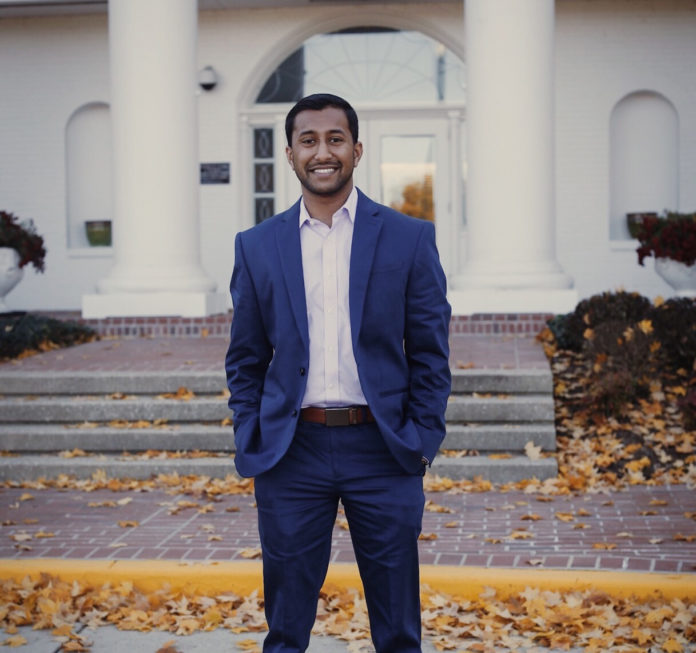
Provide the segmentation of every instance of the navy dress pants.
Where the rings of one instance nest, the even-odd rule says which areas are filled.
[[[288,452],[274,468],[256,477],[255,486],[263,560],[265,608],[269,631],[263,646],[264,653],[300,653],[306,650],[316,615],[318,596],[329,566],[332,535],[339,499],[343,504],[364,589],[373,643],[377,653],[421,653],[418,545],[424,506],[422,476],[406,474],[389,452],[375,424],[331,427],[301,421]]]

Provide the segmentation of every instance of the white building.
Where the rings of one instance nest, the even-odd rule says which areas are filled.
[[[628,211],[696,210],[696,0],[445,0],[441,1],[243,0],[15,0],[0,0],[0,208],[35,222],[48,250],[45,275],[28,272],[6,302],[17,310],[82,311],[85,317],[178,315],[199,316],[227,312],[234,234],[297,199],[300,186],[285,161],[283,119],[293,100],[311,92],[328,91],[345,96],[358,111],[365,156],[357,172],[357,184],[377,200],[400,203],[404,183],[431,181],[435,223],[455,313],[543,313],[571,311],[578,299],[620,287],[650,296],[674,294],[649,263],[640,268],[624,219]],[[112,220],[113,247],[89,247],[84,222]]]

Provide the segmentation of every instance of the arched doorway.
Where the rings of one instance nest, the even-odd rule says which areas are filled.
[[[459,265],[460,239],[463,225],[465,177],[463,120],[465,103],[464,64],[460,57],[440,42],[422,32],[381,26],[355,26],[312,36],[286,57],[264,81],[252,110],[245,117],[250,124],[253,153],[253,210],[257,223],[293,203],[299,195],[299,184],[285,160],[284,114],[296,100],[311,93],[328,92],[345,97],[356,109],[360,118],[360,138],[365,148],[365,154],[356,172],[356,184],[374,199],[415,216],[435,221],[440,256],[448,276],[455,274]]]

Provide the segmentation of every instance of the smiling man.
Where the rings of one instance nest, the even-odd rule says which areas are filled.
[[[332,534],[339,501],[343,504],[365,592],[373,640],[377,653],[421,652],[418,549],[424,503],[422,477],[445,435],[444,415],[450,388],[448,333],[450,311],[432,223],[408,217],[369,199],[353,185],[353,172],[362,155],[356,112],[344,99],[322,93],[299,100],[286,118],[287,157],[302,186],[302,197],[293,207],[236,236],[231,292],[234,312],[226,369],[234,420],[237,470],[243,476],[254,477],[263,559],[265,609],[269,628],[263,650],[268,653],[305,652],[316,615],[317,599],[329,565]]]

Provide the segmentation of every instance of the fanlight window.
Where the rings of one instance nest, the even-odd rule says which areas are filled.
[[[461,59],[441,43],[419,32],[378,27],[357,27],[310,37],[303,45],[284,60],[268,78],[257,98],[257,103],[283,103],[294,102],[311,93],[328,92],[345,97],[352,102],[390,103],[401,102],[463,102],[465,96],[464,65]]]

